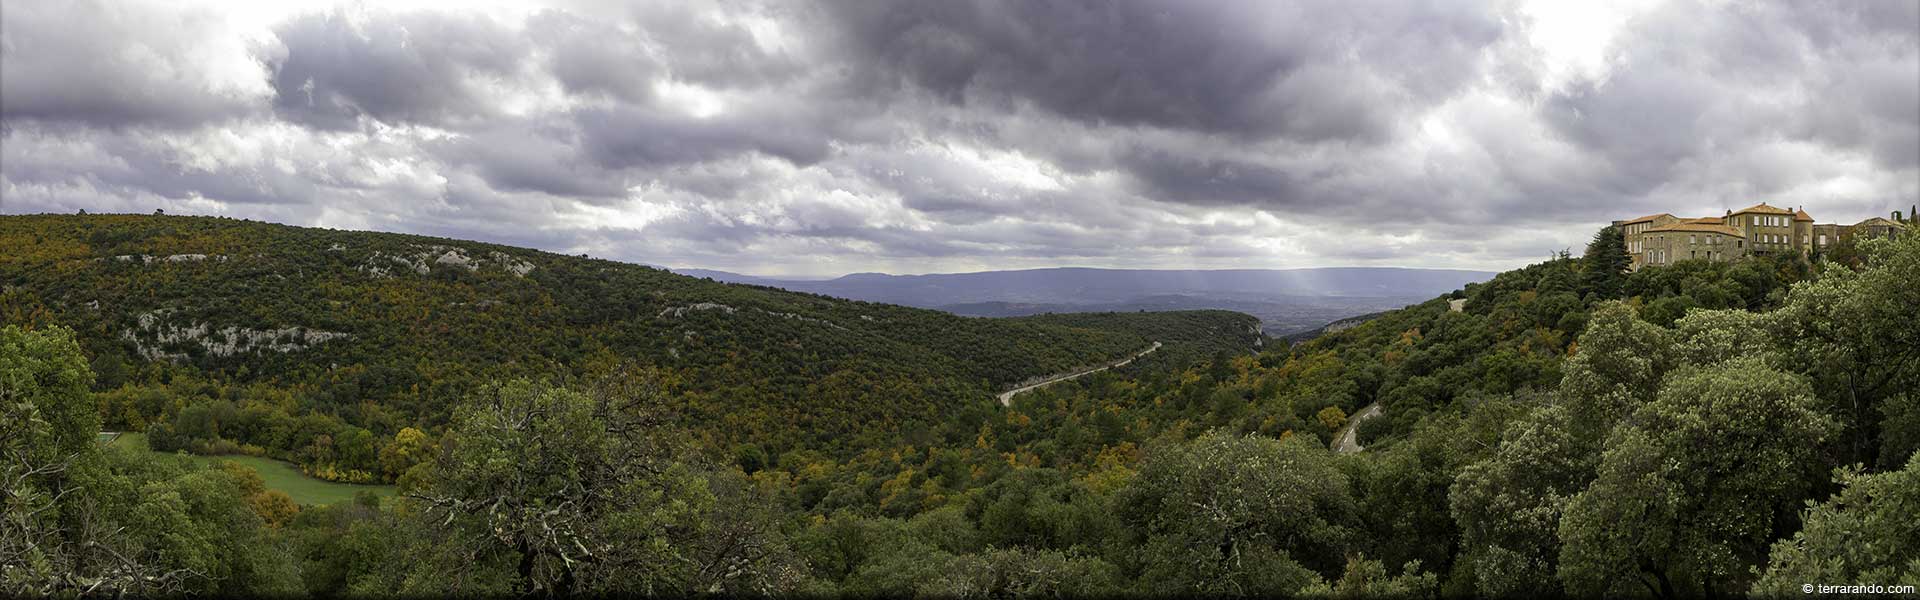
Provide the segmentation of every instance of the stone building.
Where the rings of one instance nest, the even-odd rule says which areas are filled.
[[[1635,269],[1645,265],[1665,265],[1684,260],[1732,260],[1747,254],[1747,233],[1718,222],[1716,218],[1686,220],[1648,228],[1629,239],[1627,243]]]
[[[1912,226],[1906,221],[1902,221],[1900,213],[1895,212],[1892,219],[1881,217],[1871,218],[1849,227],[1853,236],[1867,238],[1879,238],[1890,237],[1909,230]]]
[[[1910,211],[1905,219],[1899,211],[1892,212],[1892,219],[1875,217],[1854,225],[1819,224],[1803,209],[1791,210],[1761,203],[1735,211],[1729,211],[1721,217],[1683,218],[1663,213],[1613,223],[1621,229],[1634,270],[1649,265],[1666,265],[1685,260],[1735,260],[1752,255],[1797,254],[1814,257],[1846,236],[1887,237],[1914,229],[1920,216]]]

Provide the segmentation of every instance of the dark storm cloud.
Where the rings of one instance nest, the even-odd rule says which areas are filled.
[[[557,1],[557,6],[410,11],[325,6],[241,28],[222,14],[160,2],[10,2],[0,23],[0,212],[99,208],[224,213],[308,224],[435,233],[658,263],[752,266],[752,270],[951,270],[950,265],[1240,266],[1379,263],[1506,267],[1579,245],[1608,219],[1654,212],[1699,213],[1760,201],[1807,206],[1824,221],[1860,218],[1920,201],[1920,5],[1910,2],[1661,3],[1622,20],[1605,45],[1558,56],[1534,9],[1562,10],[1569,5],[1500,0],[1237,2],[957,0],[807,4],[737,0],[719,3]]]
[[[556,10],[547,10],[533,17],[528,24],[528,34],[535,43],[547,48],[546,67],[567,92],[585,95],[604,94],[620,101],[636,103],[651,101],[652,83],[666,68],[655,59],[644,38],[622,28],[619,24]]]
[[[1152,192],[1150,196],[1170,202],[1215,205],[1257,204],[1279,208],[1291,207],[1313,202],[1316,193],[1307,179],[1311,174],[1299,173],[1259,162],[1229,158],[1211,158],[1151,147],[1135,147],[1125,152],[1117,163]]]
[[[843,24],[854,53],[874,61],[880,69],[865,75],[881,86],[899,81],[924,88],[953,101],[993,105],[1023,100],[1070,118],[1092,123],[1165,127],[1251,135],[1280,135],[1303,140],[1376,140],[1390,136],[1405,109],[1456,93],[1474,73],[1475,56],[1502,33],[1498,15],[1482,6],[1463,3],[1348,2],[1270,3],[1234,2],[1030,2],[983,0],[911,3],[834,3],[831,9]]]
[[[548,120],[503,119],[472,130],[462,137],[429,145],[434,153],[451,164],[467,168],[493,188],[504,191],[539,192],[557,196],[572,196],[602,199],[623,196],[630,182],[625,173],[604,168],[581,152],[580,131],[567,119]]]
[[[1914,62],[1916,40],[1920,38],[1920,14],[1913,3],[1795,3],[1716,6],[1681,1],[1637,19],[1621,39],[1620,61],[1609,76],[1552,96],[1543,112],[1548,123],[1610,167],[1607,188],[1620,195],[1638,195],[1673,180],[1681,170],[1699,168],[1698,161],[1734,154],[1781,139],[1802,141],[1875,157],[1885,168],[1911,170],[1920,164],[1920,69]]]
[[[530,50],[520,35],[485,17],[435,13],[408,13],[359,22],[341,11],[297,17],[275,29],[285,54],[274,66],[271,81],[276,94],[273,108],[287,119],[326,129],[350,129],[363,116],[390,123],[447,124],[459,119],[497,114],[483,84],[488,80],[514,79]]]
[[[208,42],[219,33],[216,15],[203,11],[172,12],[101,0],[76,0],[69,2],[9,2],[0,21],[0,119],[108,127],[147,126],[183,128],[245,115],[258,109],[265,86],[249,86],[223,77],[257,75],[259,64],[238,42],[220,48]],[[234,54],[216,63],[197,62],[196,53],[225,50]]]

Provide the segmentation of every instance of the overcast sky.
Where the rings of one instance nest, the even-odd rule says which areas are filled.
[[[1380,265],[1506,269],[1579,247],[1606,221],[1657,212],[1704,216],[1760,202],[1804,207],[1822,222],[1850,223],[1920,203],[1920,2],[1908,0],[1809,2],[1503,2],[1386,0],[1093,2],[1051,1],[552,3],[416,2],[324,3],[5,0],[0,24],[0,211],[216,214],[303,225],[443,235],[656,264],[768,274],[913,273],[1056,266],[1227,268]]]

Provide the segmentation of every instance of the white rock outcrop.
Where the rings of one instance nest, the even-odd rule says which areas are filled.
[[[671,317],[677,318],[684,316],[691,311],[721,310],[728,314],[734,313],[737,309],[727,305],[710,302],[703,302],[690,305],[663,309],[658,316],[662,318]]]
[[[658,316],[662,318],[677,318],[682,317],[692,311],[720,310],[728,314],[734,314],[738,309],[727,305],[710,302],[701,302],[685,306],[671,307],[662,310]],[[822,325],[836,329],[847,330],[847,328],[829,320],[807,316],[795,313],[776,312],[758,308],[751,308],[753,311],[781,318]],[[863,317],[868,320],[873,320],[869,317]]]
[[[140,314],[137,318],[137,327],[122,331],[121,338],[134,344],[138,354],[150,360],[182,360],[188,357],[184,352],[168,352],[167,348],[190,344],[200,346],[213,356],[226,357],[255,352],[296,352],[333,340],[351,338],[350,334],[317,330],[296,326],[264,330],[232,326],[217,329],[205,322],[172,323],[167,318],[176,311],[161,309]]]
[[[491,251],[484,257],[473,257],[462,248],[440,245],[414,246],[418,251],[406,254],[389,254],[377,250],[355,270],[377,277],[390,277],[410,270],[417,275],[429,275],[435,266],[464,269],[473,272],[486,268],[497,268],[522,278],[536,268],[532,263],[499,251]]]
[[[213,260],[217,262],[224,262],[228,260],[228,256],[222,255],[192,254],[183,254],[159,256],[135,254],[133,255],[119,255],[93,260],[100,261],[109,259],[120,262],[137,262],[143,264],[150,264],[156,262],[200,262],[208,260]]]

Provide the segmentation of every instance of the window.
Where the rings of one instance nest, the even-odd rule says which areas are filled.
[[[1827,245],[1827,237],[1824,233],[1818,236],[1818,244],[1822,246]]]

